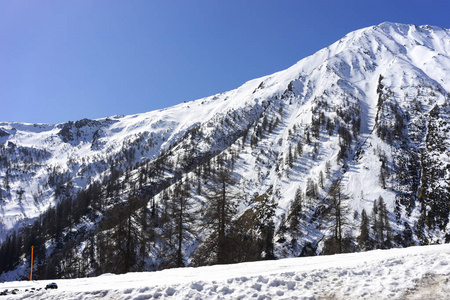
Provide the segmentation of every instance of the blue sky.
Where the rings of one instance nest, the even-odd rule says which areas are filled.
[[[427,24],[450,28],[450,0],[432,1],[358,0],[352,1],[298,0],[258,1],[236,0],[181,0],[177,1],[165,0],[74,0],[70,1],[50,0],[0,0],[0,121],[13,121],[33,123],[58,123],[85,118],[98,118],[121,114],[134,114],[166,107],[233,89],[249,80],[282,70],[339,39],[349,32],[386,21],[420,25]]]

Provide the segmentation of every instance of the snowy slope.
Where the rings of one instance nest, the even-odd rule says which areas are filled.
[[[2,221],[0,225],[0,241],[4,236],[5,232],[13,227],[17,221],[36,217],[55,203],[55,187],[47,186],[52,170],[56,169],[58,174],[65,174],[68,178],[61,178],[63,184],[71,177],[75,189],[83,188],[91,181],[99,180],[104,172],[109,168],[109,160],[116,157],[126,160],[126,167],[147,159],[153,159],[182,137],[187,131],[221,114],[231,106],[234,110],[247,106],[245,94],[240,91],[246,86],[231,93],[234,101],[228,101],[230,95],[218,95],[153,112],[129,116],[120,116],[96,120],[83,120],[75,122],[54,125],[34,124],[0,123],[1,130],[6,133],[0,140],[5,158],[1,173],[3,179],[8,178],[9,189],[3,181]],[[143,149],[131,158],[122,156],[124,148],[138,142]],[[24,191],[20,201],[18,194],[20,190]]]
[[[179,182],[189,180],[196,183],[189,191],[196,210],[206,205],[210,186],[207,173],[219,168],[221,160],[232,166],[234,184],[230,189],[235,198],[238,209],[234,220],[241,220],[246,216],[259,220],[253,229],[261,237],[263,228],[273,228],[274,257],[280,258],[304,255],[307,248],[310,254],[320,254],[325,246],[324,241],[333,235],[333,222],[327,214],[331,208],[330,191],[334,183],[340,182],[345,209],[344,236],[354,240],[346,251],[355,251],[364,249],[357,239],[363,210],[371,216],[375,200],[382,198],[389,213],[386,218],[390,223],[387,241],[378,241],[377,247],[402,246],[448,242],[450,202],[450,30],[437,27],[384,23],[350,33],[340,40],[280,72],[250,81],[235,90],[156,111],[129,116],[117,116],[95,120],[83,120],[61,124],[34,124],[0,123],[0,242],[14,229],[28,226],[64,200],[97,183],[101,188],[101,204],[88,206],[86,215],[79,216],[60,234],[46,234],[46,256],[51,257],[57,238],[69,238],[72,231],[97,233],[105,212],[120,204],[124,204],[136,189],[146,198],[148,208],[165,200]],[[211,233],[200,229],[202,216],[196,216],[192,227],[198,229],[198,234],[190,234],[184,242],[184,261],[189,264],[196,249]],[[293,206],[298,197],[301,201],[300,221],[294,227]],[[88,250],[80,232],[73,256]],[[156,249],[146,259],[147,266],[157,263],[158,242],[154,241]],[[29,256],[28,249],[21,249],[25,260]],[[380,237],[372,231],[370,238],[374,241]]]
[[[363,253],[288,259],[195,268],[171,269],[157,272],[131,273],[120,275],[105,274],[99,277],[50,281],[25,281],[0,283],[0,291],[18,289],[17,294],[5,296],[1,299],[138,299],[324,299],[446,299],[450,290],[448,283],[450,275],[450,245],[446,245],[414,247],[402,249],[372,251]],[[41,289],[51,282],[57,282],[58,290],[45,290]]]

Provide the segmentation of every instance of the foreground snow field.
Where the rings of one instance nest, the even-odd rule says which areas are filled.
[[[0,299],[376,299],[448,299],[450,292],[450,244],[441,245],[414,247],[403,249],[379,250],[360,253],[286,259],[280,260],[194,268],[173,269],[156,272],[132,273],[121,275],[106,274],[95,278],[72,279],[68,280],[6,282],[0,284],[0,291],[18,289],[17,295],[3,295]],[[59,289],[46,291],[43,289],[49,282],[57,282]],[[34,288],[34,292],[24,291]]]
[[[108,272],[148,271],[195,260],[199,266],[217,262],[236,262],[259,257],[295,258],[302,253],[334,253],[335,242],[344,237],[350,252],[368,245],[372,248],[443,243],[449,239],[450,179],[450,29],[387,22],[351,32],[338,41],[299,61],[287,69],[249,81],[232,90],[158,110],[125,116],[113,116],[93,120],[85,119],[58,124],[29,124],[0,121],[0,280],[17,280],[26,277],[32,244],[37,252],[36,264],[46,261],[36,274],[42,276],[80,277]],[[235,245],[226,257],[210,246],[219,244],[222,236]],[[303,282],[294,281],[297,293]],[[208,284],[198,294],[206,294]],[[360,241],[361,229],[366,232]],[[216,197],[221,186],[221,197]]]

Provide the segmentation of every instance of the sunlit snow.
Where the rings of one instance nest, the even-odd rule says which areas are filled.
[[[16,290],[17,295],[8,295],[2,299],[132,299],[380,299],[447,299],[450,291],[450,244],[430,246],[414,247],[403,249],[379,250],[362,253],[296,258],[278,260],[194,268],[171,269],[155,272],[131,273],[120,275],[107,274],[94,278],[89,278],[58,280],[8,282],[0,284],[0,292]],[[42,289],[50,282],[58,283],[58,290],[48,290]]]

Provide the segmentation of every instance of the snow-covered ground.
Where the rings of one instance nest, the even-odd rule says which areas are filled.
[[[95,278],[72,279],[68,280],[6,282],[0,284],[0,291],[18,289],[17,295],[0,296],[0,299],[379,299],[448,299],[450,294],[450,244],[441,245],[414,247],[403,249],[379,250],[362,253],[296,258],[229,265],[223,265],[195,268],[172,269],[156,272],[132,273],[121,275],[106,274]],[[51,282],[56,282],[59,288],[55,290],[38,290]],[[30,292],[31,287],[36,289]]]

